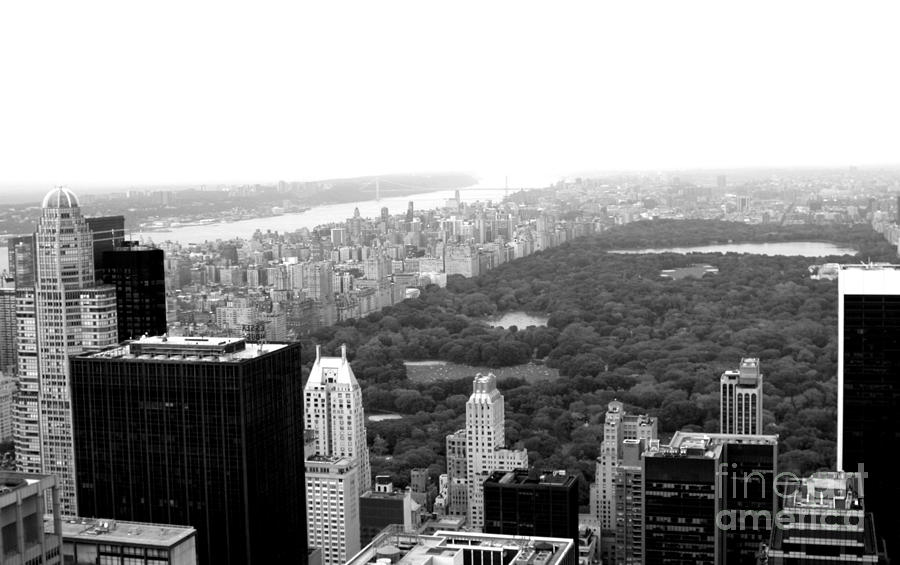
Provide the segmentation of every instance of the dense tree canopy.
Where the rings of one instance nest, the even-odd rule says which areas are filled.
[[[420,296],[362,319],[319,330],[311,338],[332,355],[346,342],[356,375],[363,386],[366,409],[404,413],[404,419],[367,423],[374,471],[394,474],[396,483],[405,485],[411,467],[427,467],[435,475],[445,471],[444,436],[463,426],[471,378],[424,384],[408,381],[403,361],[438,359],[490,368],[540,362],[559,370],[559,379],[531,384],[515,378],[500,381],[506,401],[507,443],[528,447],[531,463],[541,468],[564,468],[582,475],[584,488],[593,478],[607,402],[618,397],[629,409],[657,416],[662,437],[679,429],[718,432],[718,380],[724,370],[737,368],[741,357],[759,357],[764,375],[764,432],[779,435],[780,470],[802,473],[833,466],[835,462],[837,282],[810,280],[808,266],[814,262],[851,262],[859,259],[848,257],[817,258],[727,254],[670,254],[628,255],[608,253],[609,249],[702,244],[713,242],[819,240],[854,246],[863,258],[890,260],[896,252],[866,225],[851,229],[810,226],[774,227],[703,221],[657,221],[632,224],[508,263],[477,278],[450,277],[447,288],[427,287]],[[515,309],[549,316],[547,327],[490,328],[482,316]],[[719,268],[718,274],[674,281],[660,277],[660,270],[687,266],[693,263],[709,263]],[[305,363],[313,361],[314,347],[304,347]]]

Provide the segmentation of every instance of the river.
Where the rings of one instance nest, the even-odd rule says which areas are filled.
[[[291,232],[304,228],[312,229],[319,225],[345,221],[353,216],[355,208],[359,207],[360,215],[364,218],[380,217],[381,207],[387,207],[391,215],[404,213],[412,200],[417,211],[443,207],[448,199],[454,198],[455,191],[451,189],[375,200],[318,206],[304,212],[229,222],[179,227],[164,231],[146,231],[139,236],[154,242],[173,241],[184,244],[235,238],[249,239],[257,229],[277,231],[281,233]],[[471,187],[460,189],[460,197],[463,202],[472,203],[476,201],[501,201],[508,192],[504,188],[504,179],[491,178]],[[556,181],[550,177],[531,180],[528,188],[542,188]],[[510,184],[509,195],[520,189]]]

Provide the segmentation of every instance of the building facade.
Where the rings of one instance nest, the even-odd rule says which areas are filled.
[[[507,449],[505,441],[505,422],[504,399],[497,388],[495,375],[477,374],[473,382],[473,392],[466,405],[466,494],[468,526],[478,532],[484,525],[484,502],[483,483],[494,471],[511,471],[515,469],[528,467],[528,458],[526,449],[517,450]]]
[[[195,540],[196,531],[193,527],[98,519],[74,518],[61,522],[62,553],[64,565],[92,565],[96,564],[113,565],[197,565]]]
[[[725,372],[720,376],[720,433],[727,434],[762,434],[762,415],[763,397],[762,390],[763,376],[760,371],[758,358],[743,358],[741,362],[739,369]]]
[[[117,338],[119,342],[131,339],[137,339],[144,335],[155,336],[167,333],[164,257],[163,250],[142,246],[134,242],[126,242],[102,253],[103,265],[100,271],[103,283],[115,288],[118,330]]]
[[[336,491],[347,494],[335,500],[321,499],[312,489],[316,488],[312,478],[307,479],[309,543],[321,549],[324,565],[340,565],[359,549],[360,537],[359,497],[371,489],[371,476],[361,390],[346,355],[346,346],[341,346],[341,357],[322,357],[320,346],[316,346],[316,357],[304,390],[304,416],[305,428],[314,432],[315,441],[311,450],[306,455],[308,468],[315,468],[321,481],[330,481]]]
[[[248,565],[275,561],[304,563],[307,554],[305,532],[305,485],[303,460],[302,395],[299,344],[248,344],[241,338],[149,337],[72,358],[72,396],[79,505],[85,516],[101,516],[116,520],[192,525],[197,529],[196,548],[200,564]]]
[[[52,474],[58,476],[61,511],[66,516],[77,515],[77,510],[70,390],[69,357],[90,348],[101,348],[116,343],[116,331],[110,331],[116,324],[113,289],[95,286],[92,235],[74,194],[65,188],[56,188],[44,197],[35,238],[35,287],[17,290],[18,369],[19,387],[14,414],[14,435],[18,468],[24,472]],[[109,310],[110,298],[114,307]]]
[[[871,513],[866,512],[860,487],[862,480],[858,473],[830,472],[819,472],[810,477],[784,485],[782,515],[782,526],[774,531],[771,545],[766,553],[768,565],[810,565],[822,563],[885,563],[879,558],[885,554],[881,543],[876,537],[876,524]]]
[[[713,434],[677,432],[666,447],[654,444],[642,457],[643,525],[643,551],[645,564],[680,563],[757,565],[761,545],[769,540],[776,515],[775,477],[777,473],[777,435]]]
[[[307,538],[309,546],[321,550],[322,563],[326,565],[342,565],[360,549],[360,526],[359,469],[355,460],[345,456],[313,455],[305,460],[306,477],[307,517]]]
[[[517,469],[513,471],[494,471],[483,484],[485,517],[484,532],[488,533],[527,536],[540,536],[572,539],[577,546],[579,538],[578,505],[578,478],[563,471],[541,474],[524,469]]]
[[[892,449],[887,447],[900,444],[900,430],[895,422],[900,409],[900,384],[897,379],[900,369],[900,265],[843,265],[839,271],[838,284],[838,408],[837,471],[865,472],[864,491],[877,493],[876,497],[867,499],[866,509],[873,513],[880,531],[887,533],[900,531],[900,522],[896,510],[900,502],[900,486],[894,478],[896,466],[893,462]]]
[[[16,368],[16,293],[15,288],[10,287],[0,288],[0,372],[7,372],[14,375]]]
[[[622,446],[622,458],[615,472],[614,490],[615,510],[615,519],[614,546],[608,559],[617,565],[641,565],[643,561],[643,528],[644,512],[643,472],[641,462],[641,455],[648,447],[645,439],[624,439]]]
[[[48,475],[39,475],[0,471],[0,544],[0,562],[4,565],[58,565],[62,563],[60,548],[61,544],[59,534],[61,527],[58,490],[56,477]],[[49,516],[49,524],[45,528],[44,515]]]

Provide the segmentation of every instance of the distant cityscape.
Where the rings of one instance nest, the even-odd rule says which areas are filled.
[[[7,266],[0,282],[0,517],[2,564],[104,563],[505,565],[889,563],[900,493],[892,480],[900,355],[900,171],[852,169],[820,171],[730,171],[584,176],[529,190],[502,186],[502,197],[481,199],[467,174],[195,189],[138,191],[85,198],[64,187],[49,189],[39,207],[15,205],[0,212]],[[582,345],[563,354],[541,342],[543,330],[557,343],[594,330],[547,287],[539,288],[543,311],[525,311],[525,290],[503,270],[517,264],[553,271],[553,260],[590,264],[574,250],[586,242],[603,247],[603,254],[669,255],[697,250],[703,256],[661,261],[654,277],[676,289],[730,276],[713,260],[734,244],[819,246],[799,279],[785,262],[771,293],[786,292],[784,285],[819,284],[837,314],[835,355],[822,361],[833,369],[832,413],[813,405],[823,430],[834,430],[835,457],[801,475],[783,466],[784,451],[821,451],[826,444],[785,440],[778,415],[811,407],[774,408],[767,363],[782,363],[773,353],[734,347],[706,358],[704,401],[719,419],[685,426],[664,421],[678,410],[640,411],[614,378],[639,382],[640,368],[617,371],[644,353],[612,347],[602,360]],[[586,380],[584,395],[604,392],[607,402],[576,406],[537,396],[536,401],[573,417],[564,434],[579,434],[592,449],[557,458],[526,436],[517,416],[531,419],[551,444],[553,422],[538,414],[507,414],[505,398],[514,387],[519,395],[577,361],[580,368],[563,373]],[[420,192],[453,192],[434,209],[409,201],[404,212],[365,217],[356,204]],[[259,221],[253,234],[205,241],[167,240],[180,226]],[[320,206],[336,203],[355,208],[346,218],[285,230],[266,229],[266,218],[315,218]],[[471,354],[452,338],[490,335],[452,380],[439,373]],[[391,422],[421,413],[462,427],[391,428]],[[619,316],[616,331],[661,340],[660,331]],[[640,240],[653,226],[692,229],[677,241]],[[690,314],[673,294],[667,299],[645,309]],[[418,362],[426,384],[413,388],[405,362]],[[783,306],[790,313],[822,307],[816,298]],[[644,273],[622,271],[621,285],[644,284]],[[605,288],[581,276],[597,293],[582,300],[611,300]],[[503,314],[520,314],[523,324],[500,324]],[[681,336],[695,330],[685,321],[670,331]],[[676,406],[693,408],[697,397],[684,395]],[[815,355],[791,350],[810,367]]]

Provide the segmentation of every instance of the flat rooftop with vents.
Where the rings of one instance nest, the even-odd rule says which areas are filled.
[[[282,343],[248,343],[244,338],[224,337],[146,336],[139,339],[127,341],[114,347],[97,352],[83,354],[81,357],[126,359],[217,362],[228,363],[237,363],[279,350],[289,345]]]

